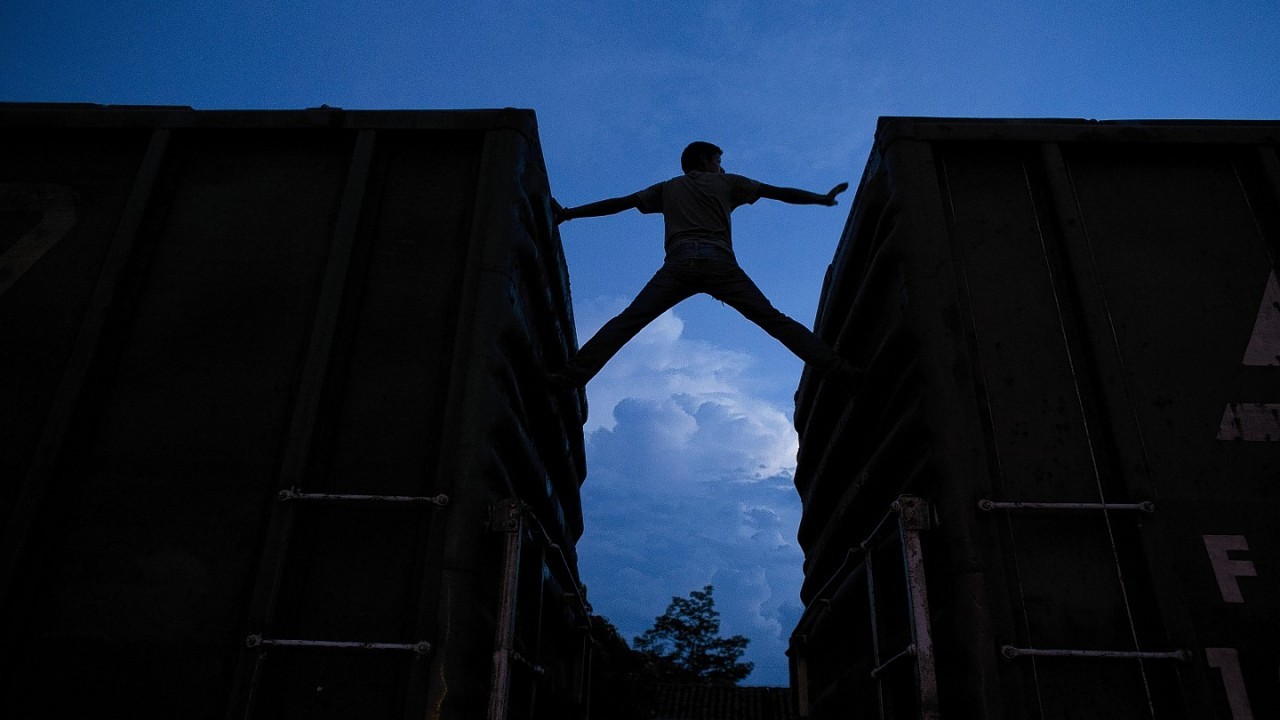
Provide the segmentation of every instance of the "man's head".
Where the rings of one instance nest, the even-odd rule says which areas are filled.
[[[707,142],[696,141],[689,144],[684,150],[681,156],[681,167],[684,172],[721,172],[720,161],[723,151],[715,145]]]

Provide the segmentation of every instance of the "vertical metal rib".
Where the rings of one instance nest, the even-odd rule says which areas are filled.
[[[503,570],[500,587],[499,610],[496,621],[492,666],[492,675],[487,720],[507,720],[511,689],[511,663],[514,650],[515,630],[521,560],[522,540],[524,529],[522,504],[518,500],[510,499],[501,502],[495,510],[495,530],[505,533],[503,548]]]
[[[899,525],[899,538],[901,542],[909,605],[912,645],[914,651],[920,708],[920,719],[925,720],[937,720],[940,716],[936,671],[935,667],[930,614],[920,532],[928,527],[928,507],[921,498],[903,496],[895,504],[900,508]]]
[[[1076,358],[1073,351],[1063,307],[1062,292],[1050,258],[1049,245],[1038,213],[1036,213],[1037,228],[1056,309],[1063,345],[1072,377],[1072,384],[1080,413],[1099,500],[1104,506],[1102,513],[1130,634],[1135,650],[1141,650],[1132,605],[1121,562],[1111,514],[1105,507],[1107,500],[1096,450],[1096,440],[1090,418],[1090,413],[1081,390]],[[1052,193],[1061,214],[1068,208],[1067,198],[1076,196],[1069,184],[1069,175],[1059,146],[1053,142],[1041,145],[1041,154]],[[1139,660],[1139,672],[1150,714],[1155,717],[1154,702],[1145,666]],[[1029,172],[1024,161],[1024,176],[1029,196],[1033,196],[1033,188]],[[1108,323],[1115,329],[1108,309]],[[1066,176],[1066,183],[1061,177]]]
[[[868,603],[869,625],[872,647],[872,667],[878,667],[882,664],[879,636],[876,593],[873,564],[873,554],[870,544],[874,539],[874,535],[863,544],[867,547],[864,562],[866,570],[866,583]],[[883,682],[882,678],[875,677],[876,684],[878,713],[881,720],[885,720],[885,702]]]
[[[1005,516],[1003,520],[1009,540],[1012,571],[1018,594],[1017,609],[1024,636],[1031,642],[1031,626],[1025,589],[1022,580],[1023,576],[1018,551],[1018,537],[1011,517]],[[973,362],[977,369],[976,373],[982,387],[992,386],[978,349],[981,345],[980,330],[969,293],[969,281],[964,262],[957,261],[956,266],[965,300],[964,307],[969,328],[973,334]],[[940,153],[938,164],[941,189],[944,195],[950,217],[954,219],[956,212],[954,200],[950,189],[951,183],[946,156]],[[1000,445],[992,439],[989,450],[995,478],[1004,480],[1004,466]],[[995,422],[988,393],[980,393],[976,396],[981,402],[980,409],[993,439],[995,431]],[[1032,682],[1041,716],[1045,716],[1037,666],[1033,658],[1031,669]]]
[[[346,179],[315,314],[311,336],[286,439],[278,485],[282,491],[302,486],[320,405],[321,391],[327,374],[350,262],[373,154],[376,132],[364,129],[358,133]],[[260,632],[268,627],[275,610],[292,528],[294,503],[276,503],[273,508],[249,614],[250,629]],[[262,654],[256,650],[245,650],[227,716],[231,718],[250,718],[261,675]]]
[[[60,460],[67,434],[80,399],[88,375],[97,357],[105,327],[125,271],[131,260],[142,220],[148,208],[170,139],[170,130],[161,128],[153,131],[89,304],[67,362],[42,432],[11,513],[11,519],[0,542],[0,603],[6,601],[12,589],[13,576],[23,554],[35,519]]]

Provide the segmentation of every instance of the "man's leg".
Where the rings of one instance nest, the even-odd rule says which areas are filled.
[[[561,372],[555,374],[555,382],[577,387],[583,386],[630,340],[641,330],[664,312],[695,293],[695,289],[683,282],[664,264],[642,289],[632,303],[618,315],[606,323],[594,336],[583,345]]]
[[[714,297],[728,304],[749,320],[783,343],[791,352],[816,369],[825,372],[837,365],[838,357],[830,347],[806,327],[775,308],[757,286],[735,262],[722,262],[704,275],[708,292]]]

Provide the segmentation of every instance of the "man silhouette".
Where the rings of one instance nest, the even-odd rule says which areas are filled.
[[[547,376],[554,391],[586,385],[626,342],[665,311],[694,294],[706,293],[730,306],[784,344],[793,353],[824,375],[834,374],[851,384],[860,373],[803,325],[777,310],[739,266],[732,248],[730,214],[735,208],[765,198],[792,204],[837,205],[836,196],[848,188],[847,182],[838,184],[825,194],[764,184],[744,176],[726,173],[721,165],[722,149],[710,143],[698,141],[687,146],[680,159],[684,174],[626,196],[607,199],[566,209],[553,199],[554,220],[558,224],[577,218],[605,216],[632,209],[664,215],[666,261],[627,308],[608,322],[572,357],[563,369]]]

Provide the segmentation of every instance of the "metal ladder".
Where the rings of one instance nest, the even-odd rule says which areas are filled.
[[[264,667],[271,654],[302,650],[324,652],[401,652],[411,654],[416,665],[424,662],[432,647],[424,638],[413,638],[400,642],[369,642],[351,639],[282,637],[275,634],[283,578],[293,542],[297,514],[318,506],[331,506],[381,509],[404,508],[433,509],[447,506],[449,498],[443,494],[430,497],[313,493],[304,491],[320,413],[321,396],[332,358],[360,214],[374,153],[375,130],[363,130],[357,135],[339,208],[314,318],[311,336],[291,417],[262,553],[247,620],[249,628],[238,660],[227,717],[239,720],[253,717],[260,694]],[[419,608],[425,607],[429,593],[424,582],[418,597]]]
[[[514,717],[535,717],[538,683],[549,671],[541,665],[542,628],[548,603],[548,579],[560,588],[552,587],[551,600],[567,603],[583,624],[579,628],[582,653],[573,682],[573,693],[584,712],[589,691],[590,643],[589,632],[590,610],[581,587],[576,581],[570,564],[561,547],[555,543],[528,505],[517,499],[505,499],[493,508],[489,531],[502,536],[502,571],[498,614],[495,622],[494,645],[487,720],[508,720]]]
[[[427,509],[448,506],[448,496],[420,497],[306,493],[291,488],[279,491],[268,533],[268,544],[251,608],[249,622],[250,632],[245,636],[229,718],[253,718],[265,666],[271,654],[298,650],[346,652],[410,652],[416,662],[425,663],[433,649],[431,643],[420,638],[399,642],[381,642],[307,637],[277,637],[272,630],[279,608],[279,596],[296,515],[309,506],[334,505],[390,509],[394,507]]]
[[[891,504],[889,511],[865,540],[848,550],[842,563],[816,595],[798,626],[812,630],[830,608],[833,596],[860,571],[864,576],[872,654],[870,676],[875,684],[878,716],[884,719],[891,703],[886,685],[886,674],[909,662],[916,690],[917,707],[916,716],[921,720],[939,720],[937,679],[921,535],[930,528],[930,511],[927,501],[917,496],[901,495]],[[881,607],[882,587],[877,584],[875,552],[891,543],[896,543],[900,551],[898,557],[905,580],[905,603],[894,607]],[[809,671],[805,648],[809,641],[806,634],[797,633],[793,643],[793,654],[796,660],[794,683],[797,691],[801,718],[809,716],[814,700],[809,695]],[[905,645],[887,648],[881,636],[882,621],[903,623],[908,631]]]
[[[1152,692],[1143,663],[1150,661],[1167,661],[1192,662],[1193,654],[1186,649],[1143,650],[1134,621],[1131,601],[1121,567],[1111,523],[1111,513],[1142,514],[1154,514],[1157,508],[1151,500],[1133,503],[1002,501],[983,499],[977,503],[978,510],[985,514],[1004,513],[1103,513],[1115,561],[1115,567],[1134,649],[1098,649],[1021,647],[1006,643],[1000,647],[1000,654],[1006,660],[1030,659],[1033,664],[1036,658],[1065,658],[1103,660],[1137,660],[1147,703],[1153,718],[1156,714]]]

